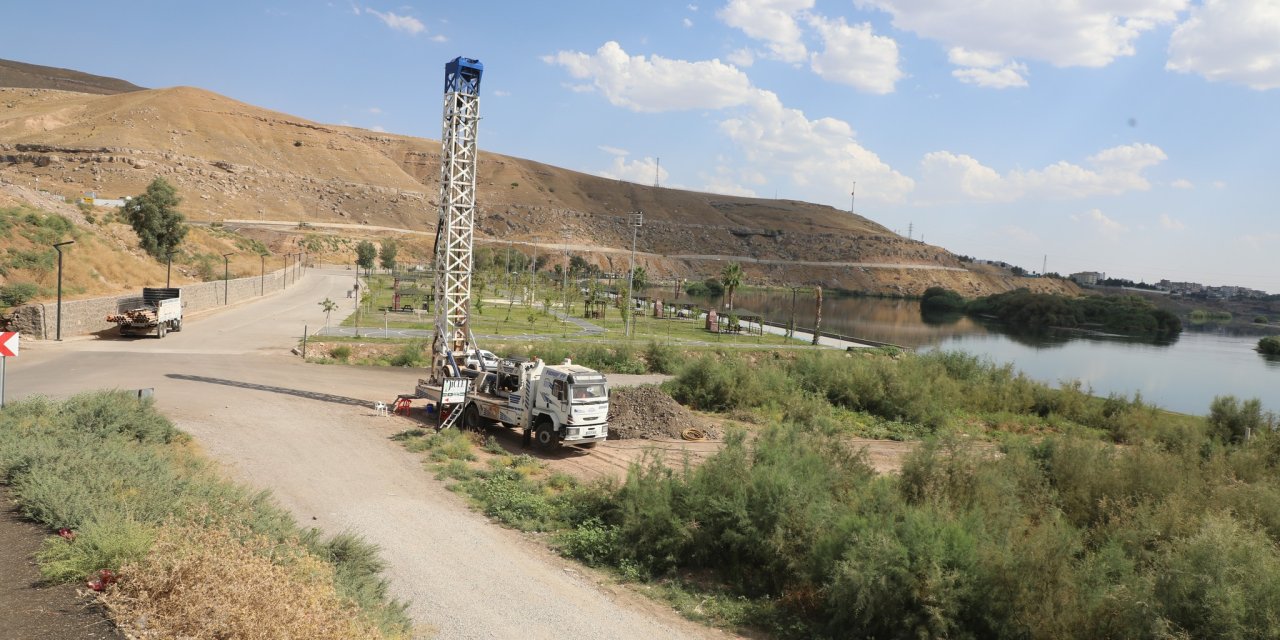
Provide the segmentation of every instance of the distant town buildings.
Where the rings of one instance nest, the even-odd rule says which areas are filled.
[[[1189,282],[1173,282],[1166,279],[1159,282],[1157,287],[1174,295],[1201,296],[1218,299],[1239,298],[1261,298],[1269,296],[1267,292],[1260,290],[1236,286],[1207,286],[1199,283]]]
[[[1105,279],[1105,274],[1098,272],[1079,272],[1070,274],[1069,278],[1077,284],[1087,286],[1096,286],[1100,281]]]

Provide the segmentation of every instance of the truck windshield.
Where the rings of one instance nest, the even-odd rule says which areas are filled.
[[[572,386],[573,392],[572,398],[576,402],[593,402],[607,399],[607,394],[603,384],[581,384]]]

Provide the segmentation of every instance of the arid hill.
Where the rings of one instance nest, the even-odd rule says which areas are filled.
[[[72,70],[0,59],[0,87],[33,88],[52,89],[93,94],[113,94],[144,90],[144,88],[120,79],[90,74]]]
[[[430,232],[435,226],[440,159],[437,141],[324,124],[252,106],[195,87],[178,87],[108,95],[93,95],[43,89],[0,89],[0,179],[74,198],[89,190],[104,198],[139,193],[152,178],[161,175],[177,186],[185,199],[184,211],[192,220],[221,221],[249,220],[356,224]],[[645,186],[597,177],[517,158],[482,152],[480,159],[477,228],[481,242],[535,244],[555,261],[564,261],[565,247],[601,265],[630,247],[632,231],[625,223],[627,212],[644,211],[645,223],[638,233],[639,259],[655,277],[703,277],[716,273],[728,261],[742,261],[751,282],[803,283],[889,294],[915,294],[936,283],[973,295],[1023,287],[1074,290],[1062,281],[1019,279],[1000,269],[963,263],[946,250],[903,238],[865,218],[825,206],[795,201],[737,197]]]

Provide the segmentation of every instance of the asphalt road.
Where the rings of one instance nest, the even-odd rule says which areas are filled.
[[[290,290],[186,319],[183,331],[163,338],[81,338],[58,343],[24,343],[19,357],[8,360],[7,397],[11,400],[34,394],[63,397],[98,388],[153,388],[157,404],[235,479],[270,491],[303,525],[318,526],[327,532],[356,531],[382,547],[394,596],[411,601],[410,613],[426,634],[447,638],[635,638],[726,637],[721,633],[693,624],[626,588],[617,587],[474,513],[422,468],[421,459],[387,438],[410,425],[404,418],[375,416],[371,404],[413,390],[419,371],[308,365],[289,353],[307,326],[321,327],[325,318],[318,303],[327,296],[345,306],[351,272],[313,270]]]

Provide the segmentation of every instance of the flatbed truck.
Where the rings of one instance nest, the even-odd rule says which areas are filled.
[[[183,304],[180,288],[144,288],[141,298],[131,298],[120,303],[117,313],[108,315],[105,320],[118,324],[121,335],[146,335],[153,334],[158,338],[163,338],[170,331],[181,331],[183,319]]]

